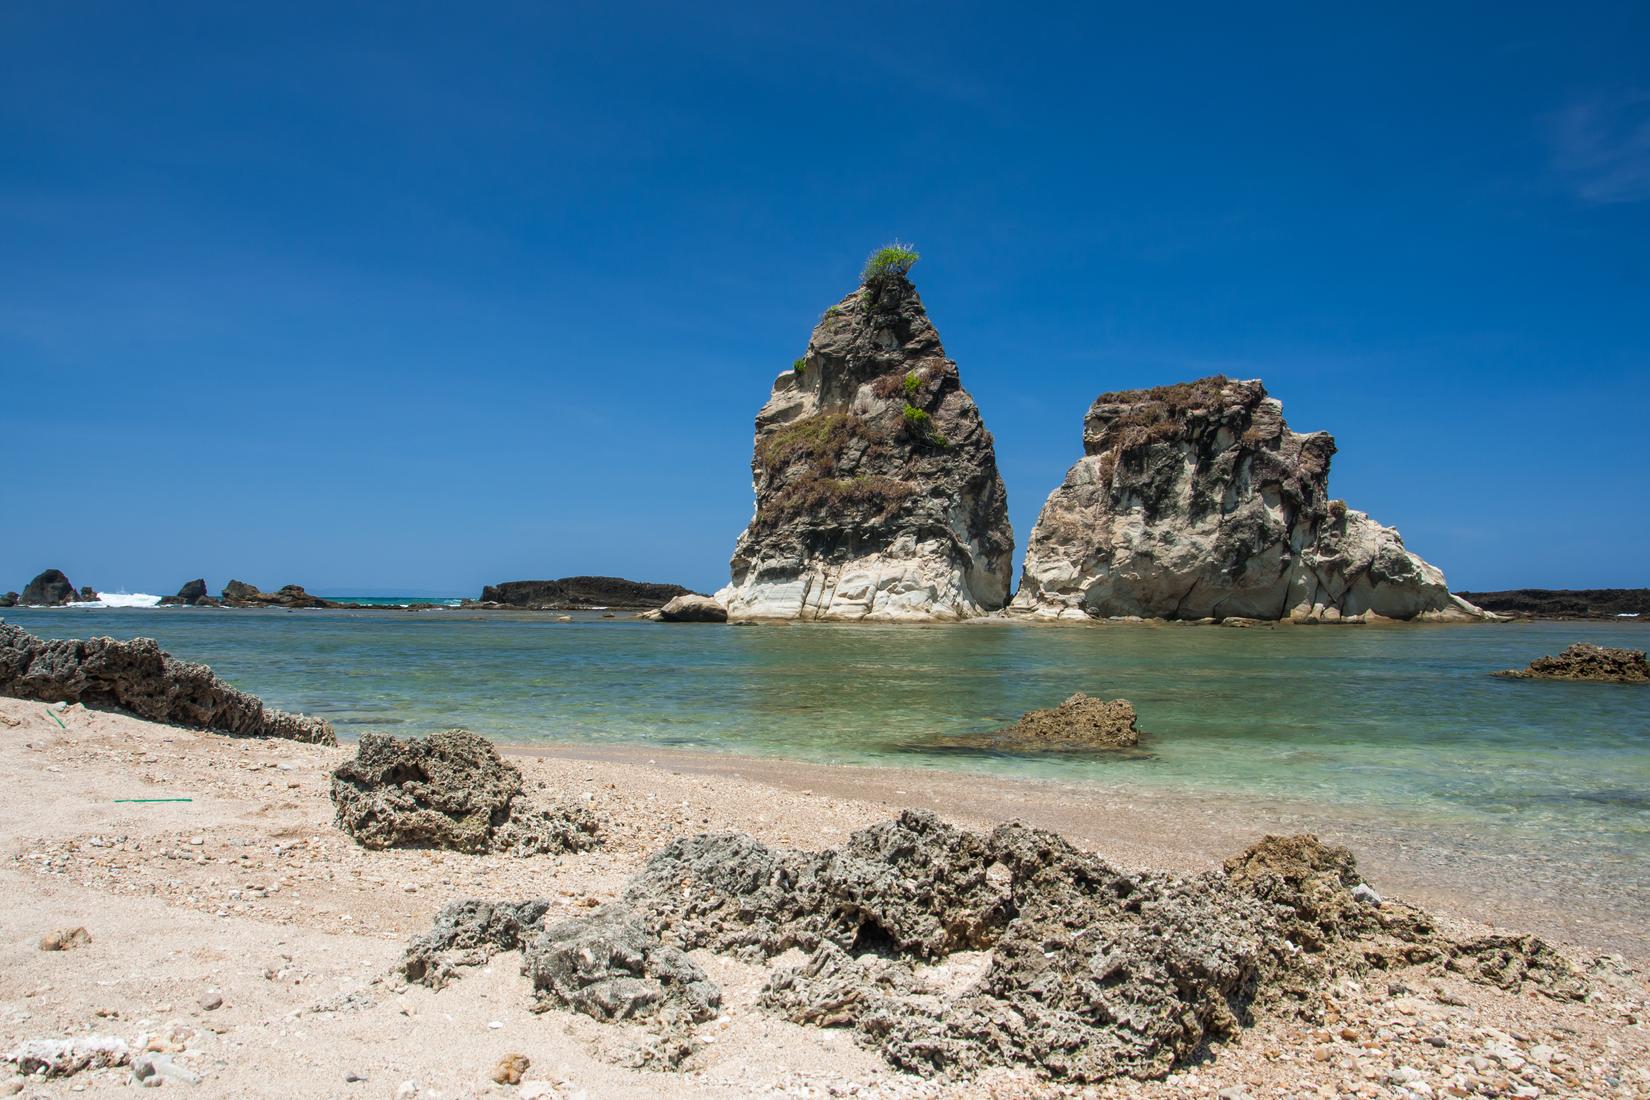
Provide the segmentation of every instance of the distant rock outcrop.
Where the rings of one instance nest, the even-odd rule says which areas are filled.
[[[221,602],[223,606],[239,608],[254,607],[267,607],[293,609],[336,609],[346,605],[308,594],[301,585],[286,585],[274,593],[263,592],[248,583],[232,579],[223,589]]]
[[[79,594],[63,572],[56,569],[47,569],[28,583],[16,602],[24,606],[61,606],[80,599]]]
[[[677,596],[692,595],[691,590],[676,584],[640,582],[614,577],[576,576],[552,580],[520,580],[485,586],[478,602],[528,610],[586,610],[599,609],[644,610],[659,608]]]
[[[877,274],[829,309],[813,331],[805,355],[775,381],[771,396],[757,416],[752,468],[757,510],[731,557],[732,581],[717,596],[733,618],[884,620],[960,619],[999,610],[1011,594],[1013,538],[991,438],[911,283],[900,273]]]
[[[1485,617],[1479,609],[1449,593],[1442,572],[1405,549],[1398,532],[1327,496],[1327,478],[1335,443],[1327,433],[1294,433],[1284,423],[1281,403],[1268,396],[1262,382],[1213,377],[1166,387],[1102,394],[1085,417],[1084,454],[1046,501],[1030,541],[1015,609],[1042,617],[1076,618],[1134,615],[1189,620],[1236,617],[1327,622],[1373,618],[1440,620]]]
[[[1628,589],[1592,589],[1570,590],[1525,589],[1490,592],[1459,592],[1461,597],[1488,612],[1511,616],[1563,619],[1650,620],[1650,588]]]
[[[0,593],[0,608],[11,607],[17,605],[19,598],[19,593],[11,590],[10,592]]]
[[[1504,678],[1585,681],[1621,683],[1650,683],[1650,661],[1643,650],[1604,647],[1585,643],[1569,645],[1559,656],[1545,656],[1532,661],[1525,669],[1504,671],[1495,674]]]
[[[715,598],[694,594],[675,597],[656,612],[659,619],[668,622],[710,622],[725,623],[728,618],[726,610]]]
[[[184,583],[176,595],[164,597],[160,600],[161,605],[176,606],[216,606],[218,602],[208,595],[205,579],[195,579]]]
[[[528,854],[584,850],[599,845],[596,819],[583,807],[566,806],[550,811],[532,806],[525,793],[519,769],[503,759],[488,739],[467,730],[457,729],[405,741],[372,732],[361,736],[357,756],[336,768],[330,788],[339,826],[366,848],[437,848],[476,853],[498,851]]]
[[[327,721],[267,708],[258,698],[224,683],[204,664],[181,661],[162,651],[156,641],[144,637],[125,642],[105,637],[82,640],[41,640],[14,626],[0,623],[0,694],[49,702],[74,702],[121,709],[146,719],[205,728],[236,735],[279,738],[329,745],[337,743],[332,727]]]

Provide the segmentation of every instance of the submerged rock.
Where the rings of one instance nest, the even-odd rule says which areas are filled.
[[[1333,622],[1376,617],[1431,620],[1484,618],[1481,610],[1450,594],[1441,571],[1406,550],[1397,532],[1327,496],[1328,471],[1336,446],[1327,432],[1293,433],[1261,382],[1213,377],[1171,386],[1103,394],[1092,405],[1084,422],[1084,454],[1046,501],[1030,539],[1021,586],[1013,605],[1018,611],[1054,618],[1138,616],[1193,620],[1209,617]]]
[[[47,569],[37,576],[26,585],[16,602],[23,606],[60,606],[79,600],[79,595],[64,573],[56,569]]]
[[[150,720],[200,727],[234,735],[281,738],[328,745],[336,744],[335,732],[326,720],[287,713],[265,706],[258,698],[222,682],[207,665],[181,661],[164,652],[153,639],[115,640],[106,636],[84,640],[41,640],[14,626],[0,623],[0,694],[51,702],[79,702],[90,706],[118,708]]]
[[[676,596],[657,611],[658,617],[665,622],[726,622],[728,618],[727,610],[713,598],[695,594]]]
[[[1545,656],[1532,661],[1526,669],[1501,671],[1495,674],[1507,678],[1568,680],[1625,683],[1650,683],[1650,664],[1643,650],[1604,647],[1585,643],[1569,645],[1559,656]]]
[[[331,793],[338,825],[365,848],[436,848],[475,853],[504,851],[523,855],[586,850],[599,845],[597,820],[586,809],[565,805],[548,810],[533,806],[524,793],[520,771],[502,758],[489,740],[468,730],[457,729],[405,741],[372,732],[361,737],[356,757],[340,765],[333,773]]]
[[[1135,746],[1140,740],[1135,709],[1129,701],[1122,699],[1103,701],[1079,692],[1069,697],[1056,708],[1029,711],[1013,724],[997,731],[991,740],[1023,749],[1115,748]]]
[[[776,379],[769,399],[757,416],[753,468],[756,514],[734,549],[731,582],[717,597],[732,618],[833,619],[958,619],[998,610],[1006,604],[1011,589],[1013,540],[992,440],[911,283],[902,275],[876,276],[828,310],[814,330],[803,358]]]

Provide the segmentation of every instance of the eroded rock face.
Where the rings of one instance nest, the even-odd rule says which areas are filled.
[[[889,275],[847,296],[823,316],[795,368],[780,375],[757,419],[753,474],[757,513],[734,549],[731,584],[717,595],[732,618],[883,620],[959,619],[1001,609],[1011,593],[1013,540],[992,440],[909,280]]]
[[[337,744],[329,722],[265,707],[258,698],[222,682],[207,665],[177,660],[161,650],[156,640],[141,638],[125,642],[103,637],[86,640],[41,640],[14,626],[0,623],[0,694],[51,702],[79,702],[90,706],[118,708],[150,720],[200,727],[236,735],[281,738],[327,745]]]
[[[37,576],[26,585],[16,602],[24,606],[60,606],[80,599],[76,590],[64,573],[56,569],[48,569]]]
[[[330,789],[338,825],[366,848],[436,848],[475,853],[501,851],[524,855],[586,850],[599,845],[597,820],[586,810],[568,805],[547,809],[533,806],[524,793],[519,769],[501,758],[489,740],[468,730],[456,729],[420,738],[400,739],[372,733],[362,735],[356,757],[335,769]]]
[[[1327,478],[1335,441],[1325,432],[1294,433],[1284,423],[1281,403],[1268,396],[1261,382],[1213,377],[1172,386],[1100,395],[1085,417],[1084,454],[1046,501],[1030,540],[1016,610],[1048,618],[1131,616],[1191,619],[1236,617],[1324,622],[1382,617],[1407,620],[1483,618],[1480,610],[1449,594],[1442,572],[1405,549],[1397,532],[1327,496]]]
[[[622,907],[610,907],[587,916],[560,921],[530,939],[525,948],[523,968],[538,996],[551,1003],[564,1005],[599,1020],[621,1020],[680,1013],[693,1023],[713,1018],[721,1001],[721,991],[681,949],[666,945]]]
[[[1495,674],[1506,678],[1567,680],[1624,683],[1650,683],[1650,666],[1645,651],[1605,647],[1584,643],[1577,643],[1567,647],[1559,656],[1545,656],[1532,661],[1526,669],[1507,670]]]
[[[1133,747],[1139,740],[1135,707],[1127,700],[1099,700],[1080,692],[1069,697],[1057,707],[1026,712],[1017,722],[993,734],[992,741],[1023,749],[1064,749]]]

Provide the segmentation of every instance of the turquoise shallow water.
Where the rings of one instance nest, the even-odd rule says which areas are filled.
[[[13,610],[5,618],[45,637],[152,635],[177,656],[208,662],[227,679],[276,705],[331,718],[345,738],[373,728],[404,734],[464,725],[504,741],[613,742],[787,756],[818,761],[952,768],[1308,801],[1390,818],[1395,825],[1469,827],[1529,849],[1554,841],[1642,871],[1650,862],[1650,687],[1502,681],[1488,675],[1579,640],[1644,648],[1650,629],[1638,624],[1546,623],[1494,626],[1233,629],[1152,625],[676,626],[585,616],[560,624],[550,616],[464,613],[217,611],[190,609]],[[978,750],[965,740],[1078,690],[1132,699],[1150,736],[1135,754],[1053,759]]]

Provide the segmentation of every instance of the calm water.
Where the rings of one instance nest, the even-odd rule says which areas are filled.
[[[826,761],[970,769],[1307,800],[1391,817],[1395,824],[1468,826],[1537,846],[1545,839],[1641,870],[1650,865],[1650,687],[1502,681],[1487,675],[1580,640],[1645,648],[1650,625],[1545,623],[1501,626],[1231,629],[1178,626],[671,626],[582,615],[569,624],[544,616],[463,613],[219,611],[188,609],[8,610],[5,618],[45,637],[152,635],[177,656],[208,662],[224,677],[283,708],[327,716],[346,738],[371,729],[407,734],[464,725],[505,741],[602,741],[766,754]],[[1149,736],[1138,753],[1056,760],[980,751],[965,740],[1078,690],[1132,699]]]

